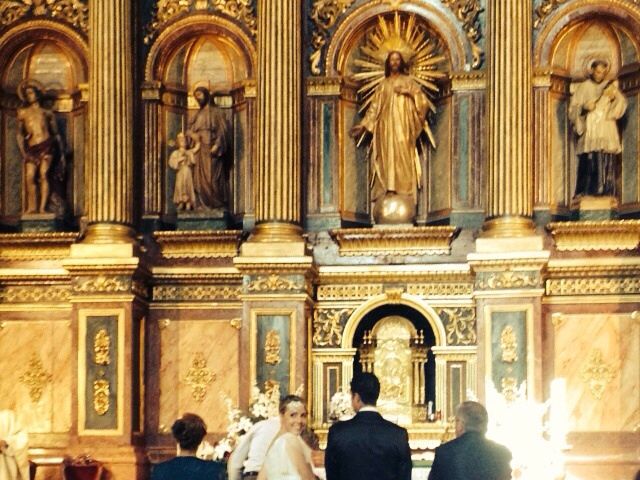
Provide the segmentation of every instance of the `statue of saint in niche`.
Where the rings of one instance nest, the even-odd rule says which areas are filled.
[[[196,163],[196,156],[200,150],[200,144],[196,143],[192,148],[187,148],[188,137],[182,132],[177,134],[176,141],[177,149],[171,155],[168,162],[171,169],[177,170],[175,181],[173,200],[178,210],[194,210],[196,203],[196,196],[193,178],[193,168]]]
[[[586,196],[617,196],[616,170],[622,148],[617,122],[626,112],[627,102],[619,88],[617,80],[605,80],[610,69],[606,61],[596,60],[590,65],[590,77],[582,82],[572,83],[571,88],[572,95],[569,106],[569,118],[577,137],[576,149],[578,156],[578,164],[575,197]]]
[[[25,80],[18,86],[18,95],[25,105],[17,111],[18,124],[17,143],[25,164],[26,206],[24,210],[25,214],[46,213],[48,205],[58,210],[62,208],[64,191],[65,159],[62,139],[58,131],[56,120],[52,111],[44,108],[41,104],[42,93],[43,89],[37,82],[30,80]],[[54,183],[54,195],[50,195],[51,191],[51,183]]]
[[[211,94],[206,87],[197,87],[194,92],[194,96],[200,107],[189,124],[189,135],[200,147],[199,152],[195,154],[194,177],[194,186],[197,199],[197,207],[208,209],[228,207],[229,189],[228,185],[230,145],[228,123],[219,108],[212,104]]]
[[[437,71],[437,65],[445,59],[437,53],[438,44],[427,38],[426,32],[416,27],[414,18],[410,17],[404,26],[396,14],[391,26],[381,17],[380,24],[361,49],[365,57],[355,61],[363,70],[354,75],[354,79],[366,81],[359,91],[364,99],[362,109],[367,109],[364,119],[351,129],[351,135],[361,141],[366,131],[372,134],[369,154],[371,165],[371,200],[374,204],[374,220],[378,223],[408,223],[414,220],[422,172],[417,144],[423,133],[435,148],[435,142],[427,118],[428,111],[435,112],[435,107],[423,88],[437,93],[436,79],[444,77],[444,72]],[[427,147],[426,142],[420,142],[423,152]],[[387,28],[381,27],[383,22]]]

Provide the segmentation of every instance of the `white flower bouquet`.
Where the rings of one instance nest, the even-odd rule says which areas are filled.
[[[347,420],[351,418],[355,415],[355,411],[353,409],[351,401],[351,396],[349,393],[338,390],[331,398],[330,402],[329,419],[333,422]]]

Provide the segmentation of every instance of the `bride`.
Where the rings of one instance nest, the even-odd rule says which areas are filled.
[[[258,476],[258,480],[312,480],[316,478],[312,472],[311,453],[310,449],[299,436],[306,425],[307,412],[303,400],[295,395],[288,395],[281,400],[279,408],[281,427],[278,433],[268,449],[263,465]]]

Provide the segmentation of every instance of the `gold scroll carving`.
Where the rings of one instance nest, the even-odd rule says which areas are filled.
[[[192,360],[191,365],[186,375],[185,380],[187,384],[191,386],[192,390],[192,397],[196,402],[201,403],[206,396],[208,385],[214,381],[216,376],[208,369],[207,362],[202,352],[196,352]]]
[[[110,344],[111,340],[106,329],[101,329],[94,335],[94,364],[105,366],[110,364]]]
[[[516,271],[509,271],[484,273],[478,274],[477,288],[481,290],[504,289],[526,288],[537,287],[538,285],[538,276],[536,272]]]
[[[265,277],[260,277],[250,282],[247,288],[249,292],[259,292],[282,291],[294,291],[302,289],[304,286],[292,280],[275,274],[272,274]]]
[[[588,361],[583,367],[581,372],[583,381],[587,384],[591,393],[595,399],[600,400],[607,386],[613,379],[615,375],[614,367],[604,361],[602,351],[598,349],[595,349],[590,353]]]
[[[266,335],[264,347],[265,357],[265,363],[272,365],[278,365],[281,361],[280,353],[281,341],[279,334],[276,330],[269,330]]]
[[[482,36],[481,25],[479,16],[483,9],[480,0],[441,0],[443,4],[447,5],[453,12],[459,21],[462,23],[462,27],[470,43],[473,57],[472,67],[475,69],[479,68],[482,64],[484,52],[480,46],[479,42]]]
[[[110,387],[109,382],[105,379],[98,379],[93,382],[93,406],[96,413],[101,416],[106,414],[110,407],[110,402],[109,398],[110,392]]]
[[[513,377],[504,377],[501,381],[501,392],[507,402],[511,403],[516,399],[518,391],[517,380]]]
[[[445,329],[447,336],[447,345],[474,345],[477,343],[476,322],[475,308],[467,308],[459,307],[457,308],[441,308],[435,309],[445,325]]]
[[[318,310],[314,312],[313,326],[314,330],[312,341],[314,347],[340,347],[342,342],[343,332],[346,321],[351,313],[353,309],[336,309],[334,310]]]
[[[87,33],[88,29],[88,11],[87,0],[45,0],[3,0],[0,3],[0,26],[7,26],[15,22],[30,14],[34,16],[46,16],[62,20]]]
[[[329,31],[337,22],[339,18],[354,2],[354,0],[314,0],[310,17],[314,25],[311,42],[313,50],[309,58],[311,65],[311,73],[314,75],[321,75],[322,71],[320,65],[322,54],[322,49],[326,44],[329,37]]]
[[[255,12],[254,0],[157,0],[152,20],[146,27],[146,34],[143,41],[147,44],[150,44],[155,36],[170,22],[183,15],[193,12],[213,12],[225,14],[235,19],[245,26],[251,33],[254,38],[257,34],[257,22]]]
[[[73,290],[77,293],[120,293],[129,292],[131,288],[131,278],[125,275],[108,277],[103,275],[98,275],[100,276],[87,278],[83,277],[73,277]]]
[[[41,398],[46,384],[51,382],[52,378],[52,374],[45,371],[44,367],[40,358],[36,354],[32,354],[26,369],[24,373],[19,378],[20,382],[29,388],[29,395],[32,402],[37,403]]]
[[[518,360],[517,351],[517,345],[518,347],[517,338],[514,329],[510,324],[504,327],[501,333],[501,344],[500,342],[502,352],[501,357],[503,362],[508,363],[513,363]]]

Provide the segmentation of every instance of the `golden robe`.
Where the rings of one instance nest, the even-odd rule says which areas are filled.
[[[367,130],[373,134],[371,155],[372,167],[372,176],[371,180],[372,196],[371,200],[375,201],[390,191],[411,196],[417,202],[417,190],[420,186],[421,170],[416,142],[423,128],[428,106],[427,98],[417,83],[408,75],[389,76],[383,80],[374,95],[362,124]],[[395,93],[395,87],[410,90],[410,95]]]

